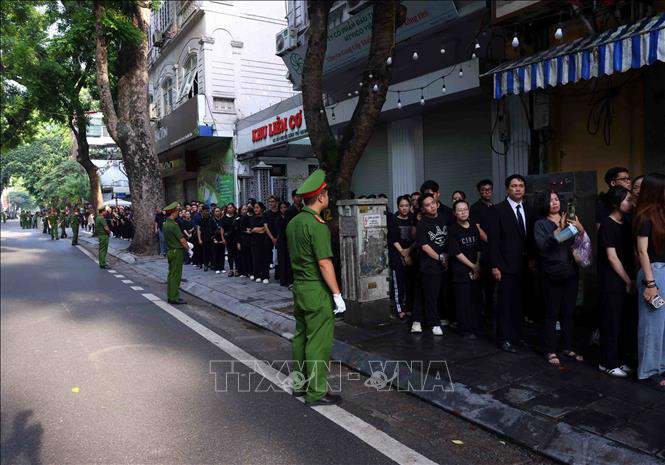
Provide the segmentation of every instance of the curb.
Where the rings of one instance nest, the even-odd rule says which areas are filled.
[[[126,249],[119,249],[112,247],[109,243],[108,254],[115,257],[128,264],[134,264],[137,258]],[[87,243],[92,245],[96,245],[97,241],[88,235],[87,231],[80,231],[79,236],[79,240]]]
[[[537,416],[496,400],[490,393],[479,394],[464,384],[451,382],[451,389],[443,391],[427,390],[412,391],[408,387],[422,385],[422,373],[407,371],[401,367],[395,381],[391,382],[393,388],[397,387],[400,391],[416,397],[447,412],[464,419],[512,442],[535,451],[550,458],[564,463],[598,465],[664,465],[664,461],[615,441],[560,421]],[[290,315],[244,303],[220,292],[192,281],[181,283],[180,289],[224,311],[270,331],[288,340],[292,340],[295,329],[295,319]],[[331,358],[369,377],[390,361],[379,355],[365,351],[338,339],[334,339]],[[135,264],[136,258],[128,251],[109,248],[109,254],[129,264]],[[163,278],[146,270],[135,268],[138,272],[164,283]],[[90,244],[97,243],[87,236],[84,241]]]

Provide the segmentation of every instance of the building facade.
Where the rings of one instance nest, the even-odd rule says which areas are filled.
[[[161,165],[167,201],[201,201],[220,204],[235,201],[238,193],[234,144],[235,122],[294,95],[292,85],[286,78],[287,67],[274,55],[273,46],[276,34],[286,26],[284,2],[220,1],[181,0],[161,2],[158,10],[153,13],[149,43],[150,49],[149,88],[156,147]]]

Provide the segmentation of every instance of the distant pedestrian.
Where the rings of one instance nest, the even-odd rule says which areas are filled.
[[[107,207],[103,207],[98,210],[98,215],[95,220],[95,228],[97,232],[99,242],[98,249],[98,260],[100,268],[104,269],[108,268],[106,261],[109,239],[110,230],[104,215],[107,211]]]
[[[189,253],[189,245],[182,233],[182,231],[175,221],[178,215],[177,203],[173,202],[162,209],[166,212],[167,217],[163,225],[163,231],[167,248],[168,270],[167,287],[167,302],[176,305],[187,303],[180,298],[179,289],[182,277],[183,257],[183,251]]]
[[[75,208],[70,218],[70,222],[72,231],[72,245],[74,246],[78,245],[79,223],[79,209]]]

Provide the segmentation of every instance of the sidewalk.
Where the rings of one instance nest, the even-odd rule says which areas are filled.
[[[564,368],[549,367],[539,353],[524,348],[517,354],[508,354],[497,349],[489,338],[468,342],[452,330],[444,330],[444,336],[437,338],[426,332],[411,336],[408,325],[396,322],[374,330],[359,329],[337,320],[332,357],[369,376],[376,372],[380,362],[396,360],[421,360],[425,369],[430,361],[451,376],[452,390],[416,391],[411,394],[524,446],[566,463],[585,464],[665,464],[665,395],[632,381],[614,379],[598,372],[590,362],[581,364],[563,358]],[[291,292],[275,283],[264,285],[185,265],[181,289],[222,309],[289,339],[294,331]],[[111,238],[108,252],[143,273],[165,283],[167,272],[166,258],[158,257],[135,257],[127,252],[128,241]],[[405,371],[400,364],[399,375],[392,385],[406,390],[410,381],[418,386],[422,373]],[[533,328],[527,340],[536,344],[539,340],[537,328]],[[81,232],[81,242],[97,246],[86,232]],[[390,377],[392,369],[383,369]]]

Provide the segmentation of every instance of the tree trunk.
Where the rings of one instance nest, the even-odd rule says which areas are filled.
[[[90,185],[90,201],[93,206],[95,215],[103,203],[103,198],[101,188],[101,183],[98,172],[97,166],[90,160],[89,147],[86,134],[87,122],[84,111],[81,111],[77,114],[75,126],[70,119],[70,126],[73,136],[73,144],[75,144],[75,153],[76,161],[83,167],[87,174]]]
[[[113,102],[108,69],[108,43],[105,37],[102,22],[105,15],[105,8],[99,0],[95,2],[96,25],[96,53],[97,79],[102,107],[110,135],[117,143],[122,153],[124,165],[128,177],[132,200],[133,221],[135,230],[130,250],[138,254],[158,254],[158,240],[154,233],[154,212],[156,207],[162,207],[164,203],[163,185],[157,156],[155,152],[153,134],[149,118],[148,85],[148,48],[146,38],[149,30],[150,4],[149,0],[135,0],[131,21],[141,32],[143,38],[139,44],[123,43],[122,47],[117,51],[119,68],[117,87],[117,102]]]

